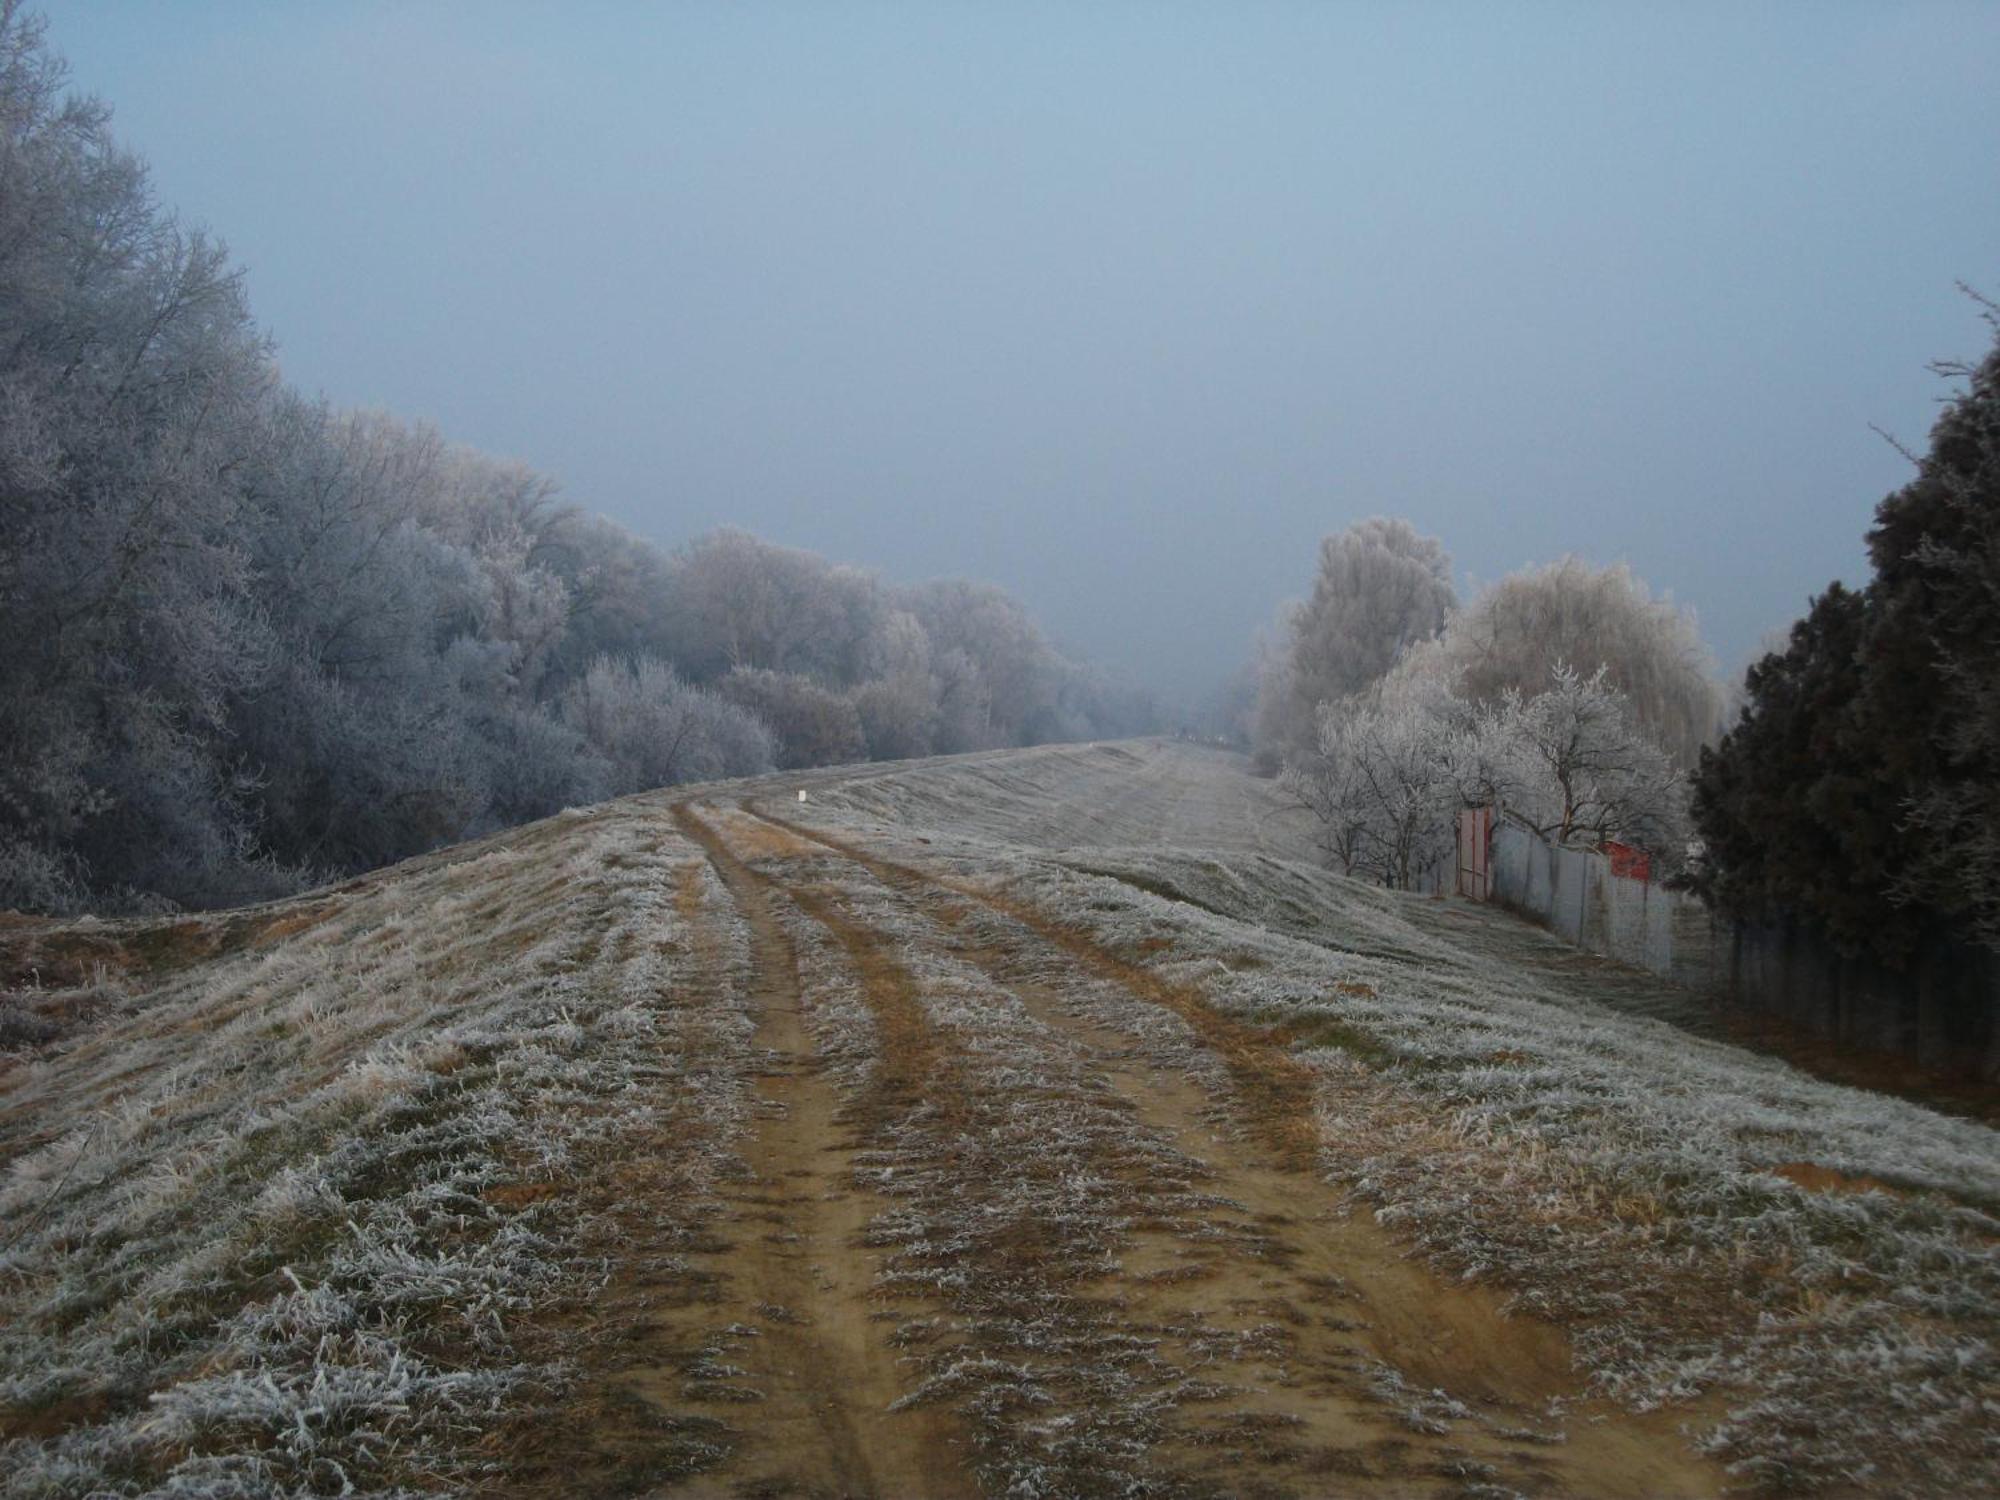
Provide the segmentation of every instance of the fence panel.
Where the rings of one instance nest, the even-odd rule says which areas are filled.
[[[1553,847],[1531,831],[1501,818],[1488,826],[1486,880],[1489,899],[1543,925],[1574,945],[1661,975],[1681,986],[1727,996],[1723,1005],[1781,1016],[1824,1037],[2000,1081],[2000,957],[1985,949],[1939,942],[1903,972],[1844,957],[1800,929],[1718,920],[1697,898],[1615,871],[1612,860],[1591,851]],[[1646,868],[1627,857],[1624,869]]]
[[[1516,823],[1498,820],[1490,828],[1489,898],[1546,926],[1571,944],[1660,974],[1682,984],[1701,987],[1727,978],[1727,943],[1717,942],[1717,929],[1705,907],[1695,898],[1668,890],[1647,879],[1617,873],[1611,860],[1592,851],[1554,846]],[[1627,857],[1624,868],[1650,873],[1649,864]]]

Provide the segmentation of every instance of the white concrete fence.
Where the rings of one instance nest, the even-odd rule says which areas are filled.
[[[1502,817],[1492,820],[1485,855],[1461,849],[1460,867],[1485,869],[1490,899],[1539,922],[1576,946],[1659,974],[1679,984],[1706,989],[1729,982],[1732,932],[1696,898],[1647,880],[1614,873],[1608,856],[1588,850],[1554,846],[1530,830]],[[1484,831],[1478,819],[1461,821],[1461,839],[1476,838]]]
[[[1707,996],[1724,1009],[1776,1016],[1811,1033],[1851,1046],[1909,1056],[1924,1065],[2000,1084],[2000,953],[1961,941],[1938,941],[1897,970],[1841,953],[1795,923],[1761,924],[1715,917],[1696,897],[1614,871],[1612,858],[1593,851],[1553,846],[1536,833],[1482,808],[1461,817],[1456,887],[1461,896],[1493,901],[1547,927],[1577,947],[1641,968]]]

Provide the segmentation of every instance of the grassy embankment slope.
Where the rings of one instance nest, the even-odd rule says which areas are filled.
[[[1229,755],[1149,742],[990,754],[660,793],[571,814],[268,909],[175,923],[12,928],[9,983],[40,971],[0,1086],[0,1481],[10,1493],[361,1491],[991,1493],[1703,1494],[1770,1483],[1891,1494],[1992,1488],[2000,1155],[1989,1127],[1822,1081],[1682,1026],[1698,1009],[1638,975],[1579,961],[1499,914],[1373,890],[1315,868],[1307,828]]]

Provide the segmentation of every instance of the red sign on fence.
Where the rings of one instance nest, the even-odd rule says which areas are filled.
[[[1645,882],[1650,881],[1650,856],[1647,851],[1630,845],[1614,841],[1606,841],[1601,848],[1609,858],[1610,870],[1613,875]]]

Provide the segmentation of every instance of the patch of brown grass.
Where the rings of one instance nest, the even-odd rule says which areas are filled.
[[[1881,1192],[1897,1197],[1909,1197],[1908,1191],[1871,1176],[1846,1174],[1817,1163],[1799,1161],[1782,1164],[1772,1169],[1773,1173],[1809,1191],[1839,1194],[1856,1194],[1870,1192]]]
[[[747,863],[764,858],[787,860],[814,857],[821,852],[810,839],[800,837],[787,826],[774,820],[767,820],[727,806],[703,805],[702,816],[726,837],[733,856]]]
[[[1747,1048],[1775,1056],[1816,1077],[1847,1086],[1893,1095],[1944,1113],[2000,1127],[2000,1081],[1982,1079],[1965,1070],[1949,1071],[1923,1065],[1913,1059],[1869,1050],[1814,1036],[1785,1018],[1719,1010],[1715,1017],[1730,1040]]]
[[[329,898],[191,917],[58,923],[1,912],[8,920],[0,926],[0,989],[82,988],[107,977],[141,991],[184,969],[236,952],[269,947],[325,922],[343,903]]]

